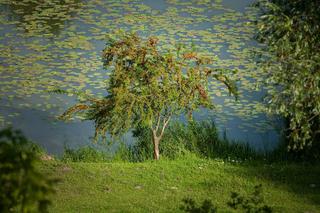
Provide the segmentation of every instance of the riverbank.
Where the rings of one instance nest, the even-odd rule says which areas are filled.
[[[320,165],[314,165],[294,163],[268,164],[252,162],[240,163],[234,163],[221,160],[205,160],[191,155],[174,160],[147,161],[142,163],[114,162],[110,163],[94,163],[74,162],[66,163],[55,160],[49,160],[41,162],[41,170],[47,174],[60,179],[59,183],[56,187],[56,193],[53,197],[50,212],[184,212],[179,208],[184,205],[183,199],[190,198],[200,205],[205,199],[209,199],[220,212],[240,212],[230,209],[226,203],[231,200],[231,192],[236,192],[245,196],[252,194],[256,185],[262,184],[264,203],[269,206],[276,212],[320,212]]]

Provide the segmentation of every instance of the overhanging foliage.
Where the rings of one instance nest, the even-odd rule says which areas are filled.
[[[273,89],[269,90],[268,102],[270,111],[283,116],[289,121],[287,134],[290,139],[289,147],[295,149],[302,149],[308,146],[312,146],[320,141],[320,46],[320,12],[319,1],[315,0],[294,0],[290,1],[274,0],[262,0],[257,3],[261,10],[261,15],[257,23],[258,31],[257,39],[261,42],[267,44],[267,49],[270,54],[264,59],[263,68],[268,75],[267,83],[274,85]]]

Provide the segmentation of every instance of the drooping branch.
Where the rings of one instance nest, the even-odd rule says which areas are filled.
[[[230,80],[227,76],[219,74],[213,74],[212,76],[217,80],[221,82],[227,87],[230,94],[235,95],[233,96],[237,99],[238,98],[238,94],[237,87],[234,81]]]
[[[91,107],[85,104],[77,104],[71,107],[65,112],[60,116],[57,118],[65,120],[69,119],[72,115],[77,113],[81,111],[87,110]]]

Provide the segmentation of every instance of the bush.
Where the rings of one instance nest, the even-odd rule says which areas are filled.
[[[37,170],[35,165],[39,158],[40,148],[26,139],[19,131],[14,131],[10,128],[8,128],[0,131],[0,208],[0,212],[46,212],[50,203],[49,197],[54,191],[53,186],[56,180],[50,179],[43,175]]]

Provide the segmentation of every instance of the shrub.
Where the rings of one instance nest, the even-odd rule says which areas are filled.
[[[0,131],[0,208],[0,212],[46,212],[50,203],[49,197],[54,191],[53,186],[56,180],[47,178],[37,170],[35,165],[39,158],[39,148],[26,139],[19,131],[14,131],[10,128],[8,128]]]

